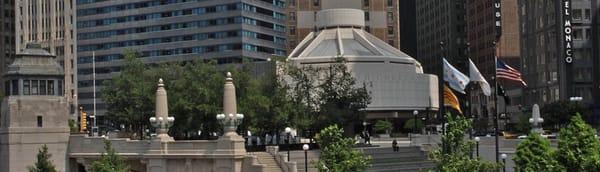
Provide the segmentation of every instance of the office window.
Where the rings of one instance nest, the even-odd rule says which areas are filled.
[[[388,35],[394,35],[394,27],[390,26],[388,26]]]
[[[389,7],[393,6],[393,0],[387,0],[387,6]]]
[[[12,88],[12,94],[10,95],[19,95],[19,80],[11,80]]]
[[[296,17],[295,12],[290,12],[289,15],[291,20],[296,20]]]
[[[573,39],[577,40],[581,40],[583,38],[582,29],[573,29]]]
[[[370,33],[370,27],[369,26],[365,26],[365,31]]]
[[[585,9],[584,19],[586,20],[590,20],[591,18],[591,9]]]
[[[320,2],[320,0],[313,0],[313,5],[315,6],[319,6]]]
[[[43,127],[43,120],[42,116],[37,116],[37,126],[39,127]]]
[[[46,80],[40,80],[39,87],[40,95],[46,95],[47,93]]]
[[[290,26],[289,33],[290,31],[290,35],[296,35],[296,33],[294,32],[296,32],[295,28],[291,27]]]
[[[591,28],[587,28],[586,30],[585,28],[585,39],[587,40],[591,39],[592,35],[591,30]]]
[[[575,20],[581,20],[582,18],[582,10],[580,9],[573,9],[572,12],[572,18]]]
[[[30,80],[23,80],[23,95],[30,95]]]
[[[371,0],[363,0],[363,5],[367,7],[369,6],[369,1]]]
[[[393,12],[387,12],[387,18],[388,22],[392,22],[394,19]]]
[[[365,21],[369,21],[370,19],[370,15],[368,11],[364,12],[364,15]]]

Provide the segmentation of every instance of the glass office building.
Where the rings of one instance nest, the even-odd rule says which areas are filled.
[[[116,0],[77,0],[77,64],[79,105],[84,107],[90,113],[93,106],[93,98],[92,55],[95,54],[97,97],[103,82],[110,79],[120,71],[125,50],[134,50],[140,53],[145,63],[159,63],[177,61],[190,61],[196,59],[215,59],[219,64],[238,63],[245,59],[256,61],[263,61],[275,55],[286,55],[285,46],[286,39],[285,14],[285,2],[281,0],[130,0],[126,1]],[[96,104],[99,121],[107,108],[100,97],[98,98]]]

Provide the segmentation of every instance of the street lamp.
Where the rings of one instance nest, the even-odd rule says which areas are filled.
[[[419,111],[415,110],[413,112],[413,124],[414,124],[413,128],[413,132],[409,133],[409,140],[411,145],[412,143],[412,136],[416,130],[417,126],[416,128],[417,122],[416,123],[417,119],[418,112]]]
[[[304,144],[302,147],[304,151],[305,161],[305,172],[308,172],[307,157],[307,151],[309,150],[309,146],[308,144]]]
[[[502,155],[501,153],[501,157],[503,164],[503,172],[506,172],[506,161],[507,155],[503,153]]]
[[[419,112],[416,110],[413,111],[414,121],[414,131],[412,132],[416,132],[417,128],[417,117]]]
[[[291,129],[290,127],[286,127],[285,130],[285,132],[287,136],[287,160],[289,163],[290,159],[290,137]]]
[[[479,146],[480,138],[479,137],[475,137],[474,139],[476,143],[476,153],[478,159],[479,157]]]

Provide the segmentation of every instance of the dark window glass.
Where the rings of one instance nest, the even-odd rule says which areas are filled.
[[[43,127],[43,121],[42,116],[37,116],[37,126],[39,127]]]
[[[48,95],[54,95],[54,81],[52,80],[48,80],[47,87],[48,85]]]
[[[11,81],[12,83],[12,95],[19,95],[19,80],[13,80]]]
[[[3,93],[7,96],[10,95],[10,81],[5,81],[5,93]]]
[[[32,80],[31,83],[32,81],[31,88],[31,95],[38,95],[39,93],[38,80]]]
[[[23,95],[30,95],[30,80],[23,80]]]
[[[40,95],[45,95],[47,94],[46,81],[47,80],[40,80],[39,83],[40,81],[39,85]]]

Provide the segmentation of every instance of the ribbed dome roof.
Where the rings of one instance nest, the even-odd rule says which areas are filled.
[[[362,10],[346,9],[332,9],[318,12],[317,23],[330,23],[329,25],[325,25],[318,27],[323,30],[309,33],[296,47],[290,54],[288,58],[295,59],[327,58],[340,56],[347,57],[354,57],[375,58],[380,57],[391,58],[396,61],[400,61],[404,63],[412,63],[420,67],[420,63],[413,58],[376,37],[365,31],[357,24],[348,18],[353,18],[348,16],[355,16],[354,13],[359,16],[363,15]],[[322,21],[324,20],[332,20],[332,22]]]

